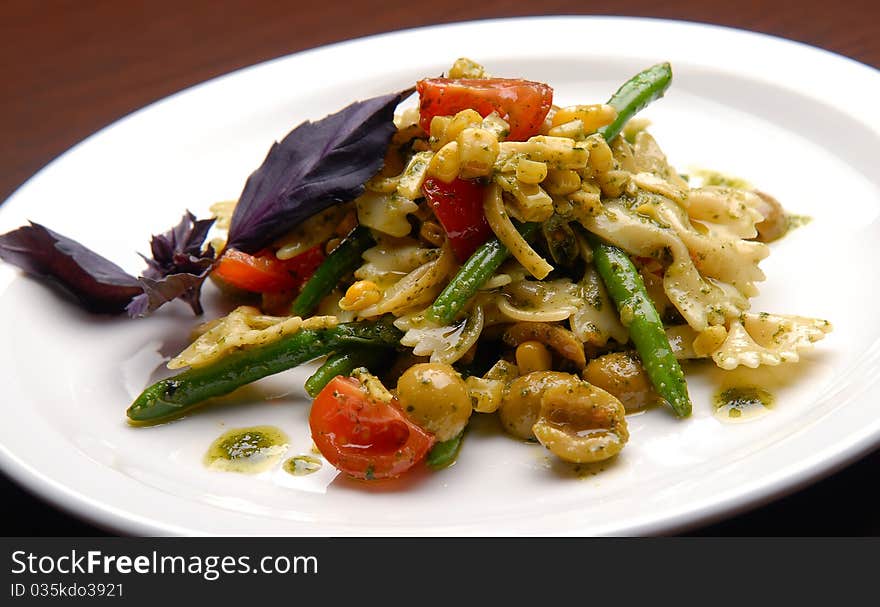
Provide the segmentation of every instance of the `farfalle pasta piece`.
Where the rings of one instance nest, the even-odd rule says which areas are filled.
[[[673,201],[680,205],[684,204],[688,196],[688,192],[672,184],[660,177],[652,173],[646,172],[640,172],[632,175],[632,181],[636,186],[645,191],[660,195]]]
[[[359,224],[391,236],[402,237],[408,235],[411,229],[407,216],[417,211],[419,207],[413,201],[396,193],[382,193],[368,190],[356,199],[356,205]]]
[[[797,316],[762,313],[744,313],[741,319],[731,321],[726,338],[719,349],[712,353],[712,358],[720,368],[729,370],[741,365],[752,368],[762,365],[776,366],[784,362],[797,362],[801,351],[805,350],[832,330],[831,323],[825,320]]]
[[[644,172],[651,173],[666,181],[675,187],[685,191],[688,189],[688,184],[669,164],[666,156],[651,134],[644,130],[639,130],[634,134],[632,149],[636,173]]]
[[[380,238],[378,243],[365,251],[362,256],[366,263],[359,267],[354,273],[355,278],[362,280],[370,280],[381,286],[390,286],[404,276],[419,267],[438,258],[441,254],[441,248],[425,248],[417,240],[410,238],[387,238]]]
[[[345,216],[350,210],[350,205],[337,205],[311,217],[300,224],[289,233],[274,243],[278,247],[275,253],[276,258],[284,260],[291,259],[314,247],[322,244],[330,238]]]
[[[747,298],[759,294],[755,283],[765,280],[764,274],[757,264],[769,255],[769,248],[763,243],[746,240],[730,234],[726,229],[719,229],[714,225],[704,226],[703,230],[696,229],[686,212],[666,197],[650,196],[651,202],[640,204],[635,211],[652,217],[673,230],[687,248],[695,266],[702,276],[731,285]]]
[[[569,320],[572,331],[581,341],[598,346],[604,346],[610,338],[619,343],[626,343],[629,338],[629,332],[620,321],[620,317],[615,306],[608,295],[604,285],[594,267],[588,266],[583,278],[577,284],[580,303],[576,312],[572,314]]]
[[[453,325],[445,326],[438,326],[425,320],[422,313],[399,317],[394,323],[397,328],[406,332],[400,341],[401,345],[412,347],[414,356],[430,356],[430,362],[451,364],[463,357],[479,338],[484,326],[484,314],[481,306],[474,305],[467,318]]]
[[[731,285],[703,276],[694,263],[690,251],[676,231],[645,214],[636,213],[620,199],[611,199],[604,204],[603,212],[593,216],[579,218],[582,224],[589,230],[634,256],[653,257],[666,251],[670,253],[673,261],[666,269],[663,280],[664,292],[691,327],[698,331],[702,331],[712,324],[723,324],[727,319],[737,317],[749,307],[748,298]],[[652,203],[674,205],[672,201],[652,196]]]
[[[240,306],[225,317],[206,323],[199,328],[200,334],[192,344],[166,364],[169,369],[200,366],[219,359],[234,350],[252,346],[265,345],[302,329],[329,328],[338,325],[338,320],[331,316],[317,316],[304,320],[299,317],[280,317],[261,314],[257,308],[250,306]]]
[[[496,300],[499,311],[511,321],[530,322],[551,322],[567,320],[582,305],[577,286],[568,279],[558,279],[550,281],[521,280],[506,286]]]
[[[379,302],[363,309],[358,312],[358,318],[369,318],[389,313],[399,316],[408,311],[425,305],[433,301],[443,288],[446,279],[456,268],[454,254],[449,246],[444,246],[439,257],[416,268],[389,286],[385,289]]]
[[[568,278],[543,281],[519,280],[508,285],[496,296],[494,301],[500,314],[508,321],[523,322],[558,322],[568,320],[572,331],[581,342],[603,347],[611,338],[620,343],[628,341],[628,331],[621,323],[615,307],[610,300],[598,275],[589,265],[582,280],[575,284]]]
[[[757,224],[763,220],[763,216],[758,210],[761,204],[760,198],[752,192],[743,190],[714,186],[707,186],[690,190],[684,204],[690,219],[705,224],[710,224],[716,227],[721,227],[731,235],[744,239],[751,239],[757,236]]]
[[[641,150],[649,150],[654,159],[645,165],[652,169],[632,176],[632,180],[642,191],[657,194],[656,198],[642,196],[635,208],[638,213],[645,214],[674,229],[689,250],[696,266],[702,275],[733,286],[745,297],[754,297],[758,292],[755,283],[765,279],[757,264],[769,254],[769,249],[761,243],[751,241],[757,234],[756,225],[764,219],[758,209],[762,201],[754,192],[727,187],[723,188],[711,186],[689,190],[686,183],[666,164],[665,157],[647,133],[641,133],[639,139],[642,143]]]

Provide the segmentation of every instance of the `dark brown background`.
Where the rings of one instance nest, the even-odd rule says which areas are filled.
[[[78,141],[129,112],[183,88],[240,67],[323,44],[397,29],[463,20],[543,14],[615,14],[680,19],[725,25],[781,36],[830,50],[880,68],[880,2],[869,0],[778,2],[712,2],[704,0],[619,0],[615,2],[589,2],[582,0],[366,0],[361,2],[319,1],[144,1],[4,0],[0,6],[0,81],[4,89],[0,105],[0,201],[6,198],[38,169]],[[804,491],[727,521],[695,530],[699,534],[726,535],[880,535],[880,514],[869,496],[880,470],[880,451]],[[0,476],[0,495],[5,515],[0,530],[3,535],[69,535],[101,533],[39,502]]]

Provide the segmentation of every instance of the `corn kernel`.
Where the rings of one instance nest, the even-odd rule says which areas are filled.
[[[523,375],[537,371],[547,371],[551,369],[552,363],[552,358],[550,352],[541,342],[535,341],[526,341],[518,345],[515,355],[518,368]]]
[[[574,120],[579,120],[582,124],[584,132],[589,133],[595,132],[598,129],[609,124],[615,120],[617,116],[617,112],[612,106],[605,104],[594,104],[592,105],[582,105],[560,108],[553,116],[552,126],[555,127]]]
[[[498,141],[504,140],[509,134],[510,130],[508,122],[501,118],[497,112],[493,111],[482,120],[480,128],[487,130],[493,134]]]
[[[577,172],[573,170],[549,170],[547,177],[542,185],[550,195],[563,196],[576,191],[581,188],[581,179]]]
[[[487,78],[488,76],[485,71],[484,67],[480,64],[468,58],[458,58],[454,63],[448,73],[448,78],[469,78],[474,79]]]
[[[431,121],[429,129],[430,133],[430,142],[432,150],[436,151],[442,147],[441,141],[445,143],[449,140],[446,136],[446,132],[451,122],[452,118],[448,116],[434,116]]]
[[[607,172],[614,168],[614,161],[612,151],[603,137],[598,135],[591,135],[587,140],[587,147],[589,151],[588,166],[592,168],[595,174],[599,174]]]
[[[474,127],[479,127],[483,120],[482,116],[474,110],[470,109],[465,109],[450,117],[445,117],[444,121],[438,121],[439,117],[433,117],[431,125],[431,141],[432,147],[435,151],[443,147],[450,142],[455,141],[463,130]],[[434,125],[435,121],[439,122],[436,131]]]
[[[539,184],[547,177],[548,171],[546,163],[522,159],[517,163],[516,176],[519,181],[528,184]]]
[[[431,159],[428,168],[428,176],[437,178],[449,184],[458,177],[460,162],[459,164],[458,142],[452,141],[443,146]]]
[[[488,176],[492,172],[494,163],[500,149],[499,142],[490,131],[479,128],[467,127],[460,132],[457,137],[459,161],[459,177],[466,179]]]
[[[381,300],[382,294],[378,287],[374,282],[367,280],[362,280],[354,283],[349,287],[344,296],[339,302],[339,306],[342,310],[351,311],[359,311],[377,303]]]
[[[547,135],[557,137],[563,137],[576,140],[581,139],[585,136],[585,129],[582,121],[576,119],[548,129]]]

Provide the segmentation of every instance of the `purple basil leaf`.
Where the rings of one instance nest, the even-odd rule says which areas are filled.
[[[143,275],[139,280],[143,292],[132,299],[126,310],[131,318],[146,316],[166,303],[178,298],[188,303],[197,315],[203,312],[200,302],[200,292],[205,279],[210,272],[212,263],[208,262],[207,266],[199,274],[189,273],[172,274],[156,280]]]
[[[31,221],[31,226],[24,226],[0,236],[0,259],[17,266],[27,272],[36,276],[53,279],[78,299],[88,311],[103,313],[118,313],[124,310],[133,297],[141,293],[142,288],[136,279],[115,264],[73,240],[52,231]]]
[[[139,280],[144,292],[134,298],[126,309],[131,317],[141,317],[153,311],[165,303],[179,298],[188,303],[196,314],[202,314],[200,299],[201,287],[214,262],[214,250],[210,245],[203,251],[203,244],[214,219],[198,220],[188,210],[179,223],[164,234],[153,236],[151,240],[152,258],[145,258],[148,266]]]
[[[395,130],[393,115],[396,106],[413,92],[413,88],[400,92],[353,103],[342,110],[315,122],[307,121],[295,128],[279,143],[273,144],[264,162],[248,179],[232,217],[227,246],[249,253],[257,252],[308,218],[335,204],[352,200],[364,192],[364,183],[381,168],[388,143]]]
[[[157,279],[173,274],[184,273],[199,274],[206,267],[204,261],[213,262],[215,253],[210,245],[203,251],[202,246],[215,219],[199,220],[188,210],[179,223],[164,234],[152,236],[150,245],[153,258],[144,258],[148,265],[142,276]]]

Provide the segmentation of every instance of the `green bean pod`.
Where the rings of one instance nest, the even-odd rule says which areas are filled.
[[[434,470],[447,467],[453,463],[457,457],[464,434],[464,430],[456,436],[448,440],[434,444],[434,445],[428,453],[425,460],[427,465]]]
[[[373,368],[388,356],[388,349],[375,347],[351,347],[333,354],[318,368],[314,374],[307,379],[304,385],[306,392],[314,398],[335,377],[339,375],[348,376],[355,369],[359,367]]]
[[[589,238],[593,251],[593,260],[598,272],[618,310],[622,322],[628,329],[643,366],[657,393],[669,403],[676,415],[686,417],[690,415],[692,407],[684,375],[666,336],[661,318],[649,297],[643,281],[634,264],[622,250],[609,245],[590,234]]]
[[[494,237],[479,247],[463,265],[437,298],[426,313],[428,319],[443,325],[449,324],[467,303],[510,255],[509,249]],[[528,240],[537,233],[540,223],[525,223],[517,226],[518,231]]]
[[[374,240],[368,228],[359,225],[352,230],[340,244],[331,252],[305,284],[297,297],[291,304],[291,315],[305,317],[311,315],[322,299],[336,287],[344,276],[354,271],[361,264],[361,256],[364,251],[375,244]]]
[[[225,395],[244,385],[265,377],[294,367],[347,346],[397,346],[402,335],[387,318],[376,322],[360,322],[346,323],[324,329],[303,329],[268,344],[241,349],[209,364],[189,369],[169,378],[161,380],[145,389],[127,410],[129,421],[144,424],[161,422],[185,413],[210,398]]]
[[[642,278],[624,251],[590,234],[589,239],[593,250],[594,264],[620,315],[640,356],[643,366],[657,393],[666,400],[679,417],[689,416],[692,408],[684,375],[666,336],[661,319],[647,293]],[[662,63],[644,70],[623,84],[607,103],[618,111],[618,117],[611,123],[598,131],[607,141],[617,136],[628,121],[651,102],[662,97],[671,84],[672,74],[670,63]]]
[[[598,132],[608,141],[616,137],[630,119],[650,103],[662,97],[671,84],[672,76],[672,71],[669,63],[661,63],[644,70],[623,84],[607,103],[617,110],[618,114],[613,122],[599,129]]]

